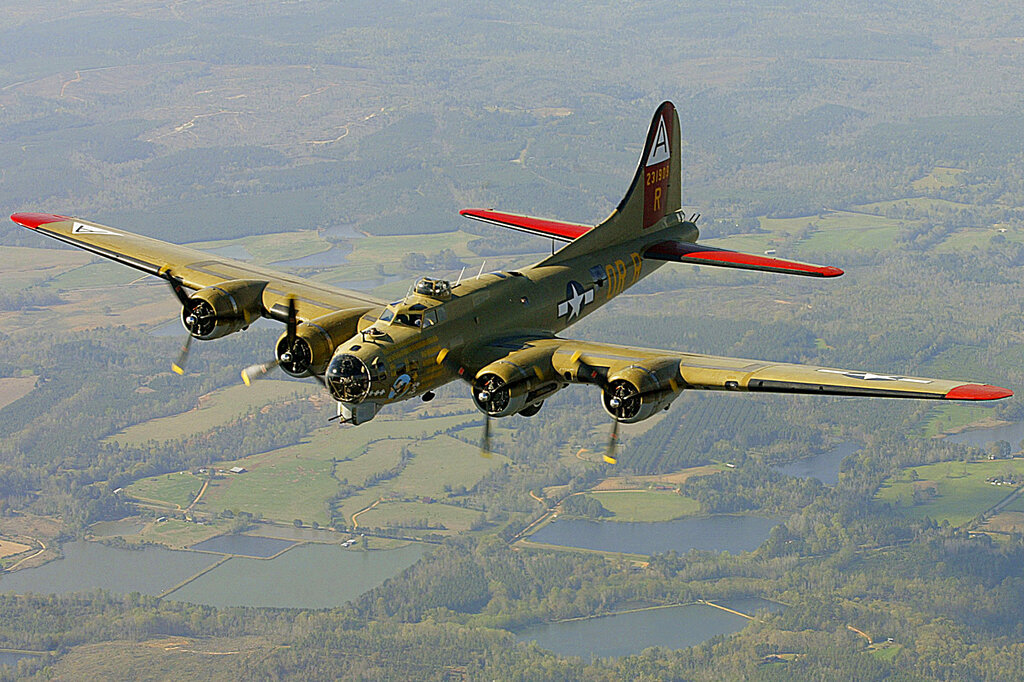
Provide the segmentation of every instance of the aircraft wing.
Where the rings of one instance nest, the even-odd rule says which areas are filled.
[[[341,310],[378,307],[386,303],[365,294],[349,291],[231,259],[214,255],[80,219],[57,215],[36,213],[16,213],[10,217],[16,223],[47,236],[164,279],[174,278],[187,288],[198,289],[230,280],[251,279],[269,282],[263,293],[263,305],[266,310],[286,310],[288,298],[295,297],[299,321],[306,321]]]
[[[664,351],[561,339],[544,339],[531,342],[534,346],[548,345],[552,349],[551,364],[559,376],[582,383],[606,384],[619,376],[630,376],[641,383],[640,392],[678,392],[686,389],[904,398],[958,400],[994,400],[1013,396],[1013,391],[992,385],[963,381],[927,378],[886,373],[771,362],[671,351]]]

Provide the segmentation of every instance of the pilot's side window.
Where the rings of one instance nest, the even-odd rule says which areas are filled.
[[[394,312],[390,309],[386,309],[379,318],[381,322],[390,323],[394,318]]]

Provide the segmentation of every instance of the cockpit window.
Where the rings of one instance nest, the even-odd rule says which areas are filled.
[[[395,313],[393,309],[389,307],[382,313],[379,319],[382,322],[389,323],[395,318]]]
[[[422,326],[422,317],[420,314],[404,313],[399,313],[395,316],[394,323],[407,326],[420,327]]]

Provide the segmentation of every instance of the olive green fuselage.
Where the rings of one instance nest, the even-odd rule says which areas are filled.
[[[644,260],[641,254],[651,243],[668,239],[693,238],[693,234],[676,230],[664,230],[560,262],[555,256],[520,270],[485,274],[459,282],[447,296],[427,296],[413,292],[404,299],[366,315],[359,325],[360,334],[338,348],[336,355],[353,355],[369,367],[370,384],[363,399],[381,406],[431,391],[457,378],[472,381],[478,369],[504,356],[517,341],[550,338],[594,311],[659,268],[664,262]]]

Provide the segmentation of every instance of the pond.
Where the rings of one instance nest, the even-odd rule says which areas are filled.
[[[233,557],[220,566],[168,595],[167,599],[218,606],[255,606],[309,608],[325,608],[339,606],[361,595],[414,564],[425,552],[423,545],[409,545],[398,549],[365,552],[344,549],[337,545],[310,544],[295,548],[270,561]]]
[[[267,537],[235,534],[237,535],[223,535],[207,539],[192,546],[191,549],[196,550],[257,558],[268,558],[294,545],[294,541]]]
[[[411,545],[391,550],[362,551],[342,548],[338,545],[312,544],[293,548],[271,560],[237,557],[228,559],[207,553],[166,549],[149,546],[140,550],[126,550],[94,542],[78,541],[63,545],[64,558],[36,568],[21,570],[0,576],[0,592],[62,593],[102,589],[117,593],[138,592],[151,595],[159,595],[222,560],[220,565],[171,593],[169,599],[221,606],[254,606],[316,608],[339,606],[393,577],[416,562],[427,551],[423,545]],[[291,541],[268,538],[250,538],[287,544]],[[254,551],[246,541],[245,550]]]
[[[837,483],[842,460],[854,453],[862,447],[861,443],[854,441],[849,441],[837,445],[829,451],[814,456],[810,458],[778,465],[772,467],[782,473],[791,476],[805,478],[816,478],[824,484],[832,487]]]
[[[62,545],[63,559],[50,562],[39,567],[17,571],[0,576],[0,592],[66,593],[100,588],[120,593],[138,592],[155,596],[216,562],[218,557],[200,553],[176,551],[151,546],[140,550],[119,549],[96,542],[76,541]]]
[[[539,646],[564,656],[578,656],[588,659],[600,657],[615,657],[639,653],[643,649],[654,646],[676,649],[697,645],[715,636],[732,634],[741,630],[750,622],[747,618],[703,604],[693,604],[681,606],[647,610],[575,621],[534,625],[515,633],[518,641],[536,641]],[[781,606],[760,598],[735,599],[723,604],[738,611],[751,615],[760,610],[778,611]]]
[[[343,265],[348,263],[348,257],[352,251],[352,246],[346,243],[336,243],[327,250],[301,257],[272,263],[272,267],[330,267]]]
[[[1017,452],[1022,439],[1024,439],[1024,422],[1020,422],[988,428],[974,429],[946,436],[945,439],[952,442],[974,446],[980,448],[985,448],[989,443],[1001,440],[1009,442],[1013,452]]]
[[[753,550],[761,544],[777,521],[767,517],[747,515],[715,515],[707,517],[686,518],[665,522],[649,523],[627,522],[606,522],[577,519],[560,520],[547,525],[529,537],[531,541],[603,551],[649,555],[674,550],[683,554],[691,549],[738,552]]]
[[[15,668],[20,660],[35,657],[34,654],[13,652],[6,652],[0,651],[0,665],[6,665]]]

